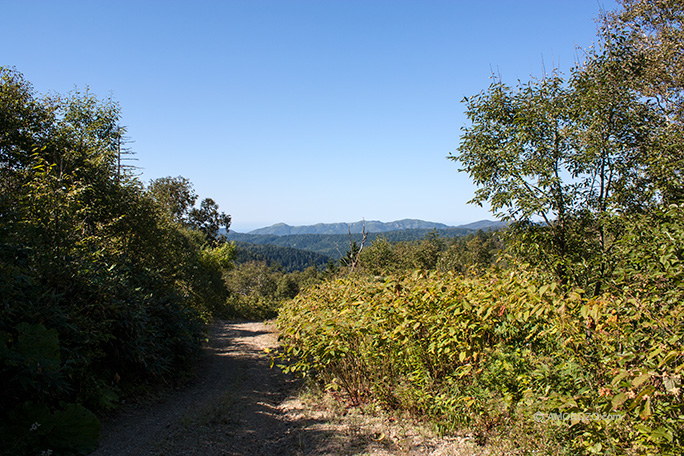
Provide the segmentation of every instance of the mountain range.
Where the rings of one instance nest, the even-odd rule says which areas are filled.
[[[336,260],[343,256],[349,247],[349,231],[353,241],[361,242],[364,221],[351,224],[341,223],[292,227],[281,223],[247,233],[227,232],[226,239],[237,244],[239,261],[263,260],[270,264],[278,263],[286,270],[300,270],[309,265],[321,266],[331,259]],[[443,224],[418,220],[402,220],[386,223],[366,220],[367,243],[371,243],[380,236],[391,242],[423,240],[430,232],[436,232],[440,237],[449,238],[469,235],[481,230],[492,230],[504,228],[505,223],[485,220],[455,227],[451,227]],[[295,231],[297,234],[286,234]]]
[[[362,233],[365,225],[366,232],[371,233],[383,233],[393,231],[408,230],[412,230],[416,229],[421,230],[446,230],[455,227],[440,223],[426,221],[414,219],[404,219],[391,222],[369,221],[361,221],[350,223],[321,223],[313,225],[297,226],[291,226],[284,223],[280,223],[270,226],[254,230],[246,233],[252,235],[265,235],[286,236],[304,234],[323,234],[327,235],[355,233]],[[500,222],[484,220],[457,227],[472,230],[485,229],[495,229],[504,225]]]

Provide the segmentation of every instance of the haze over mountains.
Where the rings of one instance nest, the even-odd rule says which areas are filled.
[[[446,230],[452,228],[461,228],[470,230],[487,229],[493,229],[498,228],[504,225],[502,222],[485,220],[455,227],[440,223],[413,219],[404,219],[392,222],[370,221],[361,221],[350,223],[321,223],[313,225],[297,226],[291,226],[284,223],[280,223],[267,227],[257,229],[246,233],[252,235],[267,235],[284,236],[304,234],[324,234],[329,235],[355,233],[362,233],[365,222],[365,230],[369,233],[383,233],[392,231],[409,230]]]

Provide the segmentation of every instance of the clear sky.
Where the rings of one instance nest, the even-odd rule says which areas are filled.
[[[576,46],[587,49],[596,40],[596,19],[601,9],[616,9],[615,0],[249,0],[137,1],[0,0],[0,65],[15,66],[39,93],[64,92],[87,86],[102,99],[111,94],[120,105],[142,180],[181,175],[191,180],[200,198],[211,197],[234,219],[231,229],[242,232],[280,222],[292,225],[415,218],[455,225],[493,217],[486,209],[467,204],[475,189],[467,174],[459,173],[457,164],[444,158],[458,147],[460,129],[466,122],[462,98],[486,90],[493,70],[511,85],[557,67],[566,74],[578,57]]]

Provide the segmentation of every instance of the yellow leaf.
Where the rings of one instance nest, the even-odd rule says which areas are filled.
[[[581,421],[580,414],[578,413],[571,413],[570,416],[570,420],[571,426],[573,426]]]
[[[613,397],[612,401],[612,405],[613,409],[616,409],[621,405],[627,400],[627,394],[623,392],[624,393],[620,393],[614,397]]]
[[[647,398],[644,405],[639,414],[640,417],[645,420],[646,419],[652,415],[651,409],[650,406],[650,398],[651,397]]]
[[[650,378],[650,373],[646,373],[634,379],[631,383],[633,387],[638,387],[641,385]]]

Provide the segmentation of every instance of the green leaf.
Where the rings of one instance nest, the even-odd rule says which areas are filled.
[[[55,427],[49,437],[49,441],[58,448],[70,449],[80,453],[86,453],[92,451],[97,447],[98,439],[100,432],[100,422],[94,414],[82,406],[75,404],[68,404],[63,410],[54,412],[54,417]]]
[[[650,386],[648,387],[647,387],[638,394],[634,399],[630,405],[629,410],[632,410],[637,407],[645,396],[652,394],[655,390],[655,388],[651,386]]]
[[[626,377],[630,374],[627,370],[621,370],[616,377],[615,376],[611,382],[611,386],[615,386]]]
[[[60,349],[58,335],[55,329],[47,330],[43,324],[29,324],[24,322],[17,325],[18,335],[17,342],[15,346],[16,352],[23,357],[25,363],[33,368],[49,371],[55,371],[59,369],[60,363]]]
[[[673,441],[674,436],[672,432],[668,429],[662,426],[651,432],[652,436],[657,438],[660,441],[666,440],[668,443],[672,443]]]
[[[644,402],[644,404],[639,414],[640,417],[645,420],[645,419],[649,418],[652,414],[650,404],[650,398],[647,398]]]

